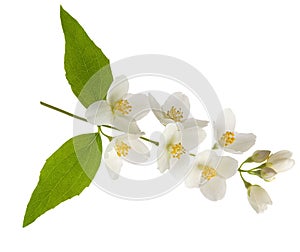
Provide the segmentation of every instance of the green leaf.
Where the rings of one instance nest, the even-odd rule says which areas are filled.
[[[108,89],[113,79],[108,59],[89,37],[79,23],[67,12],[61,7],[60,10],[61,23],[65,37],[65,57],[64,62],[66,74],[66,77],[71,86],[73,92],[84,106],[87,107],[94,102],[105,98]]]
[[[90,184],[96,173],[100,165],[102,152],[102,143],[99,134],[92,133],[77,136],[68,140],[55,152],[48,158],[41,172],[38,184],[33,192],[25,213],[23,224],[24,227],[30,224],[47,211],[55,207],[64,201],[78,195]]]

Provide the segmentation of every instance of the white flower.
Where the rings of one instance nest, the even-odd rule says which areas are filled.
[[[189,117],[190,113],[190,104],[187,96],[180,92],[176,92],[169,96],[163,105],[161,106],[154,97],[148,93],[149,103],[154,114],[160,122],[162,124],[165,126],[170,123],[182,123],[184,128],[188,127],[195,126],[202,128],[207,126],[208,122],[194,119]]]
[[[185,181],[186,186],[191,188],[196,187],[200,187],[201,191],[206,198],[210,200],[215,201],[219,200],[223,198],[226,192],[226,179],[232,177],[236,172],[238,168],[238,162],[234,159],[230,157],[225,156],[221,157],[217,155],[215,151],[207,150],[197,155],[191,171],[187,177]]]
[[[249,186],[247,191],[248,193],[248,200],[253,209],[258,213],[261,213],[267,209],[268,205],[272,205],[272,202],[270,197],[266,191],[261,187],[258,185],[253,185]]]
[[[146,161],[149,156],[149,151],[146,145],[139,139],[140,135],[124,134],[111,139],[112,140],[108,145],[104,153],[104,162],[106,166],[111,177],[114,179],[118,178],[123,163],[122,158],[129,162],[139,164]]]
[[[128,81],[125,76],[120,76],[115,79],[107,93],[107,97],[106,100],[101,100],[96,102],[92,104],[88,107],[85,115],[88,121],[93,124],[98,125],[110,125],[115,127],[119,129],[124,132],[135,134],[139,134],[140,131],[135,121],[140,119],[146,115],[149,111],[149,106],[147,96],[143,94],[128,94],[129,85]]]
[[[205,131],[193,128],[184,128],[179,125],[174,123],[169,123],[166,127],[160,140],[158,151],[158,168],[162,173],[168,169],[172,170],[173,175],[179,176],[179,174],[184,175],[183,172],[188,168],[189,156],[189,151],[202,142],[206,136]]]
[[[282,150],[271,155],[270,156],[268,159],[266,165],[265,163],[265,167],[271,168],[277,173],[286,171],[290,169],[294,166],[295,161],[292,159],[291,158],[292,154],[291,152],[286,150]]]
[[[250,149],[254,144],[256,140],[256,136],[251,133],[239,133],[235,131],[235,117],[233,113],[230,109],[225,109],[222,114],[219,115],[215,124],[217,141],[219,146],[223,148],[225,151],[233,153],[241,153],[246,151]]]

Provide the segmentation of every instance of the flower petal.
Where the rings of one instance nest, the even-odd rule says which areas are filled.
[[[127,142],[130,147],[130,149],[127,156],[125,157],[126,161],[136,164],[140,164],[144,163],[149,159],[150,153],[149,149],[148,148],[141,140],[137,139],[132,139],[129,137],[125,142],[126,144]]]
[[[194,166],[188,175],[185,180],[185,185],[190,188],[197,187],[199,187],[201,178],[201,171],[198,167],[194,165]]]
[[[216,153],[216,152],[211,150],[207,150],[198,154],[195,158],[195,162],[197,165],[204,166],[208,166],[212,168],[216,168],[220,158]]]
[[[116,77],[111,85],[111,86],[107,93],[107,99],[108,103],[112,106],[118,101],[121,99],[128,93],[129,85],[128,81],[126,77],[126,76],[121,75],[123,76],[120,76]]]
[[[170,163],[169,165],[170,157],[169,153],[165,150],[162,152],[158,152],[158,157],[157,162],[159,171],[162,173],[166,171],[166,170],[170,168]]]
[[[189,163],[190,158],[188,154],[183,154],[179,159],[171,157],[170,160],[170,174],[177,179],[183,179],[188,173],[190,168]]]
[[[287,150],[283,150],[278,152],[277,152],[271,155],[270,156],[268,160],[268,162],[273,163],[279,160],[286,159],[287,159],[291,158],[292,154],[293,153]]]
[[[134,120],[139,120],[141,119],[149,113],[149,107],[148,98],[146,95],[142,94],[129,94],[131,95],[127,95],[126,98],[132,108],[128,115],[130,117],[136,119]]]
[[[244,152],[248,150],[254,145],[256,140],[256,136],[254,134],[250,133],[235,133],[235,141],[231,144],[226,147],[224,147],[224,150],[233,153],[240,153]]]
[[[160,122],[161,124],[165,126],[170,123],[174,123],[172,122],[174,121],[168,118],[167,119],[165,112],[164,113],[160,105],[154,97],[149,93],[148,95],[148,99],[150,107],[151,107],[152,111],[156,117]]]
[[[236,120],[235,121],[235,116],[232,111],[231,109],[224,109],[224,111],[218,115],[215,125],[217,138],[219,140],[226,131],[233,132],[234,132]]]
[[[137,124],[135,120],[131,118],[123,116],[115,116],[112,123],[113,126],[125,133],[134,134],[142,134],[142,133]]]
[[[112,179],[117,179],[119,176],[122,165],[122,161],[120,157],[117,154],[114,148],[115,142],[116,144],[116,138],[109,143],[105,151],[104,156],[104,162],[107,168],[108,172]]]
[[[230,157],[226,156],[222,157],[221,157],[216,169],[218,174],[219,175],[226,179],[231,177],[237,172],[238,166],[238,161]]]
[[[199,146],[204,140],[206,136],[206,133],[202,128],[198,127],[194,127],[196,128],[184,129],[182,132],[182,142],[185,149],[189,151]]]
[[[226,190],[226,183],[225,179],[218,176],[216,176],[200,187],[200,189],[203,195],[208,199],[214,201],[220,200],[225,196]]]
[[[112,120],[113,120],[113,116],[111,108],[106,101],[102,100],[100,101],[95,102],[88,107],[86,111],[85,115],[88,121],[89,122],[95,125],[98,125],[111,124]]]
[[[207,126],[209,122],[207,121],[198,120],[193,118],[189,118],[185,120],[182,123],[182,124],[185,129],[189,128],[198,127],[202,128]]]
[[[168,124],[163,132],[162,136],[161,136],[159,145],[162,145],[167,146],[170,144],[175,144],[182,141],[182,135],[178,127],[175,123],[170,123],[172,124]]]
[[[180,92],[176,92],[169,96],[168,98],[165,102],[162,107],[163,112],[167,113],[166,114],[171,111],[172,107],[177,110],[181,111],[182,113],[182,119],[178,118],[178,120],[174,120],[174,118],[170,118],[172,119],[176,122],[182,121],[188,118],[188,117],[190,113],[190,106],[189,101],[187,96]]]

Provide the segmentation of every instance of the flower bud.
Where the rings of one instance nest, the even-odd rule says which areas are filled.
[[[273,169],[278,173],[286,171],[290,169],[294,166],[295,162],[292,158],[291,160],[292,154],[291,152],[286,150],[283,150],[270,155],[266,164],[266,167],[269,167]]]
[[[269,156],[271,152],[268,150],[258,150],[254,152],[250,159],[251,159],[252,162],[260,163],[266,160]]]
[[[260,177],[264,179],[265,181],[269,181],[273,180],[276,174],[277,174],[275,170],[271,168],[267,167],[263,167],[260,172]]]
[[[268,194],[263,188],[257,185],[251,185],[248,189],[248,200],[253,209],[258,213],[262,213],[263,211],[267,209],[268,205],[272,205],[272,202],[269,195]]]

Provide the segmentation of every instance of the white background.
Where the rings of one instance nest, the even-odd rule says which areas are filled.
[[[299,157],[299,106],[300,28],[299,1],[232,0],[222,1],[128,1],[12,1],[1,2],[0,13],[1,35],[0,46],[1,82],[1,165],[0,188],[1,201],[0,230],[1,236],[0,251],[9,251],[188,251],[249,251],[278,250],[299,251],[299,228],[300,224],[299,183],[300,170],[297,161]],[[237,129],[241,132],[252,132],[258,135],[256,149],[268,148],[274,151],[288,149],[294,151],[295,167],[287,173],[278,175],[275,181],[268,184],[262,183],[272,197],[273,205],[263,214],[257,215],[249,206],[243,186],[238,176],[229,180],[226,197],[220,202],[212,202],[205,199],[198,190],[187,189],[183,184],[163,197],[147,201],[130,201],[118,199],[99,190],[93,184],[80,195],[50,211],[24,230],[21,226],[27,203],[38,180],[39,172],[47,157],[72,135],[73,125],[72,119],[40,106],[38,101],[42,100],[71,111],[75,109],[76,101],[64,76],[63,62],[64,40],[59,18],[59,3],[82,24],[90,36],[113,62],[129,56],[147,53],[165,54],[179,58],[193,65],[207,78],[217,92],[224,107],[232,107],[237,117]],[[238,159],[241,160],[251,153],[253,149]]]

